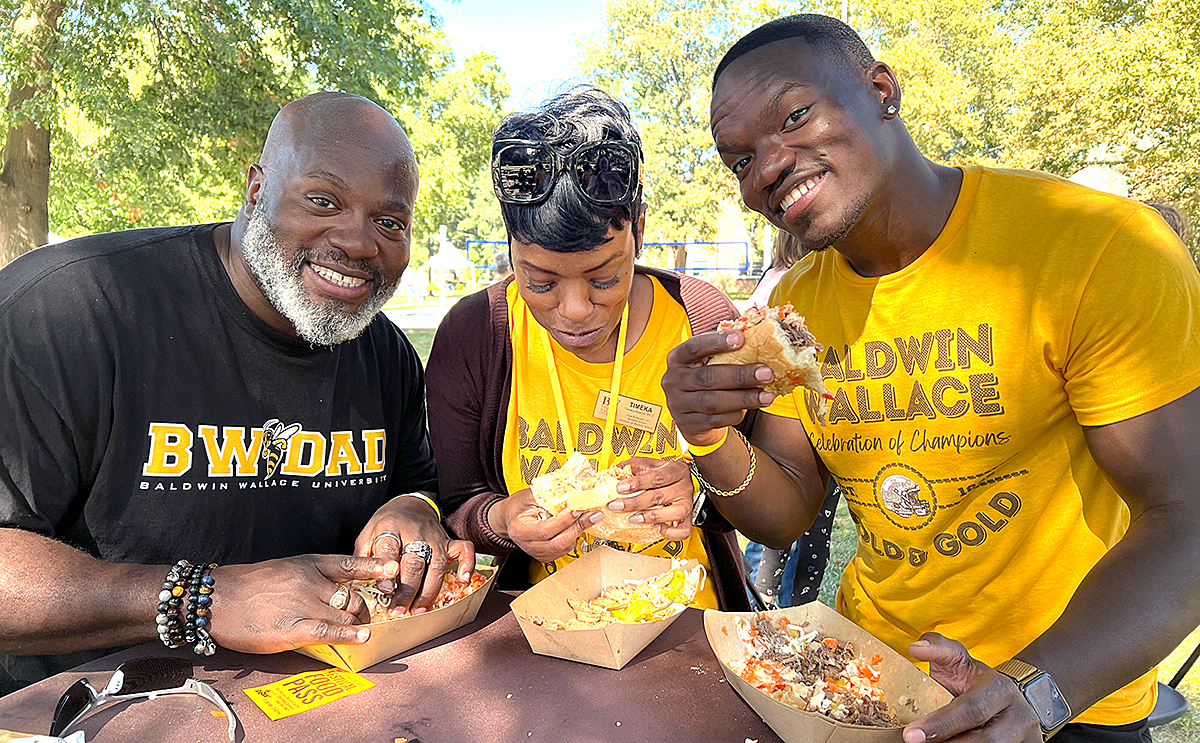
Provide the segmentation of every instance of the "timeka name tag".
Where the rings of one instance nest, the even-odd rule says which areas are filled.
[[[654,433],[661,417],[663,406],[651,403],[622,395],[618,395],[615,419],[616,424],[638,429],[650,433]],[[611,393],[607,391],[599,391],[593,417],[603,420],[607,418]]]

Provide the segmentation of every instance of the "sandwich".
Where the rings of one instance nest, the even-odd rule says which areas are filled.
[[[738,330],[744,334],[745,342],[741,349],[721,353],[709,358],[707,364],[732,364],[741,365],[759,363],[767,364],[774,373],[774,380],[763,387],[768,391],[783,396],[801,385],[818,395],[817,418],[824,425],[828,401],[833,399],[823,383],[819,354],[824,350],[804,324],[804,318],[794,311],[790,303],[779,306],[763,308],[753,307],[737,319],[723,321],[717,326],[720,331]]]
[[[602,539],[635,544],[646,544],[662,540],[662,536],[655,525],[631,523],[628,519],[630,514],[610,511],[606,504],[620,496],[616,491],[617,484],[632,474],[630,468],[614,466],[600,473],[582,453],[575,451],[559,469],[536,477],[529,483],[535,502],[553,515],[565,509],[585,511],[598,509],[605,517],[584,532]]]

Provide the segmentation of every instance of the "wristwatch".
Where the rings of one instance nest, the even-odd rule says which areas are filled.
[[[1060,692],[1050,674],[1020,660],[1013,659],[996,666],[995,670],[1013,679],[1019,689],[1038,717],[1044,740],[1047,740],[1066,724],[1073,716],[1068,703]]]

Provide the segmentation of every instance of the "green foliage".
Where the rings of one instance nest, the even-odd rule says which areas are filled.
[[[645,192],[649,208],[646,240],[712,240],[721,203],[738,202],[735,181],[716,156],[709,128],[710,76],[722,54],[739,36],[762,20],[776,8],[710,0],[613,0],[606,5],[606,27],[598,36],[582,44],[581,69],[598,86],[629,103],[643,141],[646,161]]]
[[[1111,164],[1130,178],[1132,198],[1173,203],[1196,224],[1200,221],[1200,103],[1190,83],[1200,65],[1200,5],[1166,0],[1010,0],[925,0],[899,5],[872,0],[851,3],[850,23],[867,38],[876,54],[895,69],[904,89],[903,117],[921,150],[945,164],[970,162],[1037,169],[1068,177],[1089,164],[1089,152],[1103,151]]]
[[[875,0],[854,3],[855,15],[849,20],[896,73],[903,87],[902,106],[904,119],[919,148],[929,156],[947,163],[979,162],[994,163],[1002,148],[1006,128],[1003,113],[1009,97],[1009,80],[1017,59],[1013,40],[1003,27],[1004,18],[988,0],[921,0],[897,5]]]
[[[257,158],[273,116],[285,102],[319,89],[338,89],[361,94],[386,106],[407,126],[421,161],[424,188],[415,227],[419,233],[466,221],[478,230],[492,229],[485,216],[467,211],[487,158],[485,145],[509,89],[494,58],[479,54],[456,70],[452,53],[430,8],[420,0],[334,0],[320,3],[267,0],[96,0],[68,5],[60,18],[51,62],[52,91],[5,115],[7,126],[30,117],[53,129],[50,209],[52,230],[68,235],[133,227],[228,219],[239,209],[247,167]],[[28,63],[31,41],[13,30],[21,5],[17,0],[0,0],[0,86],[6,89],[37,74]]]
[[[876,55],[894,69],[903,87],[902,116],[918,147],[938,162],[1030,167],[1069,177],[1088,164],[1088,152],[1101,147],[1132,182],[1132,197],[1174,203],[1200,228],[1200,101],[1191,84],[1200,65],[1200,3],[1163,0],[915,0],[905,3],[858,0],[848,3],[849,21]],[[711,236],[719,205],[734,197],[732,182],[713,155],[708,127],[709,79],[719,57],[744,30],[766,19],[800,11],[841,15],[841,0],[748,5],[714,0],[617,0],[608,4],[606,30],[583,46],[582,69],[597,83],[630,103],[647,145],[650,230],[673,239]]]
[[[421,188],[414,230],[413,260],[423,261],[439,234],[439,225],[447,225],[448,239],[460,249],[467,239],[503,239],[505,234],[499,210],[492,193],[488,173],[492,132],[501,118],[503,104],[511,90],[496,59],[492,54],[480,53],[466,59],[459,68],[449,70],[432,81],[425,96],[396,104],[400,119],[411,137],[421,169]]]
[[[1040,60],[1036,69],[1019,69],[1015,85],[1021,105],[1014,108],[1008,152],[1016,164],[1068,175],[1087,164],[1087,152],[1099,146],[1132,182],[1132,198],[1172,202],[1189,216],[1194,227],[1200,225],[1200,105],[1192,83],[1200,63],[1200,5],[1169,0],[1154,0],[1119,13],[1100,13],[1097,0],[1060,0],[1050,6],[1024,46],[1025,56]]]

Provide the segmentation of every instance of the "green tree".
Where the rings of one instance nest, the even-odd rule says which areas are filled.
[[[903,117],[920,148],[932,158],[948,164],[969,162],[1036,169],[1068,177],[1088,165],[1089,153],[1100,149],[1130,180],[1132,198],[1175,203],[1196,225],[1200,217],[1200,104],[1191,83],[1200,64],[1200,5],[1193,2],[1114,0],[919,0],[901,5],[877,0],[856,0],[849,4],[849,20],[880,58],[895,68],[904,90]],[[815,3],[813,10],[837,13],[840,2]]]
[[[876,55],[894,68],[903,88],[902,117],[921,150],[937,161],[1035,168],[1068,177],[1086,165],[1089,151],[1101,147],[1131,181],[1133,198],[1172,202],[1200,226],[1200,101],[1191,84],[1200,65],[1200,3],[1167,0],[919,0],[898,4],[881,0],[849,0],[848,20]],[[709,79],[720,56],[745,29],[767,19],[794,12],[842,13],[841,0],[727,5],[716,0],[618,0],[608,4],[605,31],[584,45],[580,65],[593,81],[629,102],[646,141],[648,200],[651,206],[650,231],[676,240],[711,236],[718,204],[733,197],[732,182],[713,155],[708,127]]]
[[[901,4],[872,0],[858,0],[848,5],[848,23],[858,31],[877,57],[892,66],[902,84],[902,116],[918,147],[927,155],[947,164],[996,162],[1009,127],[1007,119],[1012,74],[1018,63],[1013,35],[1005,25],[1006,17],[992,0],[914,0]],[[835,0],[815,6],[816,12],[840,13],[840,3]]]
[[[1089,151],[1101,147],[1131,181],[1131,196],[1140,200],[1172,202],[1189,216],[1194,227],[1200,225],[1200,102],[1193,83],[1200,64],[1200,4],[1170,0],[1152,0],[1146,3],[1110,3],[1097,0],[1048,0],[1022,47],[1022,56],[1040,61],[1034,69],[1018,69],[1014,80],[1015,110],[1007,151],[1011,163],[1068,176],[1086,165]],[[1200,245],[1193,237],[1193,254]]]
[[[421,189],[414,228],[413,262],[424,262],[431,242],[437,239],[440,225],[446,225],[449,240],[459,246],[469,239],[503,239],[504,233],[499,208],[492,194],[489,172],[492,134],[503,113],[503,105],[510,93],[510,87],[495,57],[487,53],[478,53],[432,80],[426,95],[407,103],[397,101],[400,117],[412,139],[421,169]]]
[[[337,88],[382,101],[414,100],[426,94],[427,83],[452,60],[430,9],[420,0],[333,0],[323,3],[276,0],[108,0],[68,3],[45,0],[0,0],[0,84],[10,91],[0,131],[6,131],[0,174],[0,265],[43,242],[52,217],[57,228],[68,233],[226,217],[237,204],[247,165],[256,158],[270,121],[282,103],[316,89]]]
[[[582,44],[580,68],[595,84],[628,103],[638,124],[645,152],[645,192],[649,210],[647,240],[709,240],[714,234],[721,205],[738,202],[735,180],[716,156],[709,128],[711,75],[721,56],[742,33],[779,10],[775,5],[730,3],[719,0],[613,0],[606,5],[606,28],[596,37]],[[673,264],[682,266],[687,257],[680,249]],[[746,219],[756,220],[746,211]]]

